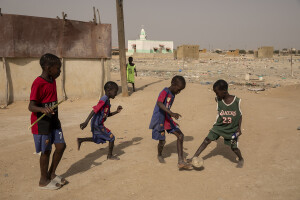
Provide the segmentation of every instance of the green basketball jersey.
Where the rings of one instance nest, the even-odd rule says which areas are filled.
[[[135,81],[134,73],[135,65],[133,66],[131,66],[128,62],[127,67],[127,82],[132,83],[136,82]]]
[[[217,103],[217,108],[218,112],[217,119],[211,130],[212,131],[221,136],[225,139],[231,139],[232,134],[234,134],[237,130],[239,126],[239,121],[242,114],[240,108],[240,104],[241,100],[235,96],[234,95],[234,99],[230,104],[226,104],[223,100],[218,100]]]

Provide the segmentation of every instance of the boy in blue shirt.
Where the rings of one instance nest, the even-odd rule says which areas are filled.
[[[86,121],[80,124],[80,128],[83,130],[88,124],[91,119],[91,129],[93,136],[94,137],[81,138],[77,138],[78,150],[80,150],[81,143],[84,142],[93,142],[98,144],[101,143],[106,143],[106,141],[109,141],[109,153],[108,151],[107,159],[114,160],[119,160],[119,157],[115,156],[113,156],[112,152],[113,150],[115,138],[114,136],[109,129],[104,126],[104,122],[106,121],[107,117],[109,117],[119,113],[122,109],[122,106],[118,106],[117,110],[114,112],[110,112],[110,108],[111,106],[110,102],[110,98],[114,99],[117,94],[118,90],[118,85],[114,82],[112,81],[108,81],[104,86],[105,94],[100,100],[97,105],[93,107],[93,109],[87,118]]]
[[[184,135],[179,128],[177,124],[173,121],[172,116],[176,119],[182,116],[178,113],[174,113],[170,110],[175,98],[175,95],[179,94],[181,90],[185,88],[186,83],[184,77],[180,76],[174,76],[171,82],[171,86],[168,88],[164,88],[160,93],[155,106],[149,128],[152,129],[152,139],[159,140],[158,147],[158,158],[159,162],[164,163],[164,159],[162,155],[163,148],[166,142],[165,139],[165,130],[169,133],[174,134],[177,138],[178,165],[178,169],[191,169],[192,165],[184,161],[183,154],[183,145]]]

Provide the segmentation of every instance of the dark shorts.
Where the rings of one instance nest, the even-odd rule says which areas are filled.
[[[157,140],[165,140],[166,136],[165,135],[165,130],[163,131],[159,131],[155,129],[152,129],[152,139]],[[166,130],[169,134],[173,134],[175,132],[181,132],[181,130],[177,127],[175,128]]]
[[[112,134],[110,130],[105,127],[101,127],[100,129],[96,130],[93,131],[93,140],[96,144],[105,143],[107,142],[105,141],[107,141],[111,142],[115,140],[115,136],[114,135],[111,139],[110,135]]]
[[[52,149],[52,144],[63,143],[65,143],[63,134],[62,129],[56,129],[52,131],[50,135],[43,135],[33,134],[34,141],[35,143],[36,153],[42,152],[43,153],[48,150],[51,151]]]
[[[231,146],[231,148],[238,148],[238,137],[234,139],[225,139],[224,137],[224,144]],[[207,138],[211,140],[212,141],[218,140],[217,139],[221,136],[216,133],[212,131],[211,130],[207,136]]]

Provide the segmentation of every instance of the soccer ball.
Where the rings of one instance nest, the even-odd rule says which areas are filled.
[[[197,168],[201,168],[204,164],[204,162],[202,158],[195,157],[192,159],[192,163],[193,167]]]

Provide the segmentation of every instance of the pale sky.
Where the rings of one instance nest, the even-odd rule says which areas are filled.
[[[295,48],[300,49],[300,0],[184,0],[124,0],[125,35],[127,47],[127,40],[137,39],[143,24],[148,40],[169,40],[174,41],[174,48],[183,44],[195,44],[200,45],[200,49],[206,48],[235,49],[256,49],[261,46],[274,46],[275,49],[290,48]],[[101,23],[107,23],[112,24],[112,46],[118,46],[117,31],[116,4],[116,0],[0,0],[0,5],[3,14],[13,14],[35,16],[54,18],[57,16],[61,17],[61,12],[63,11],[68,14],[67,19],[82,21],[90,21],[93,17],[93,5],[100,10]]]

